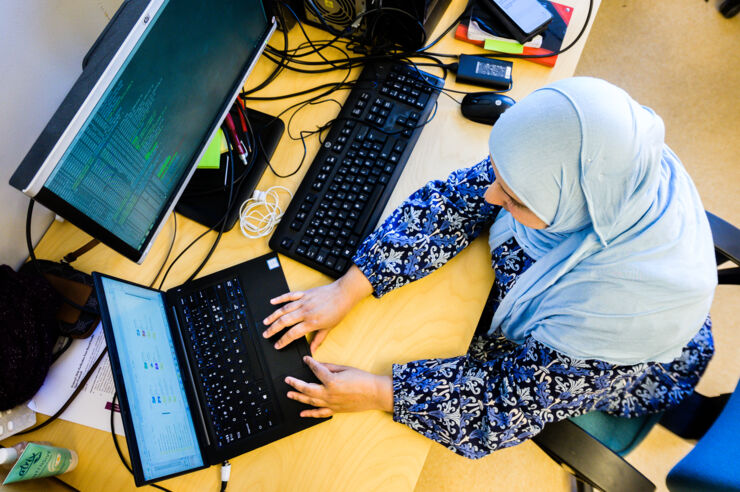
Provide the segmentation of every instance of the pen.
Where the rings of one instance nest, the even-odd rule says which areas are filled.
[[[230,112],[226,116],[225,121],[228,132],[230,134],[234,147],[237,149],[239,157],[246,166],[247,164],[247,154],[246,150],[240,140],[238,139],[236,129],[232,118]]]

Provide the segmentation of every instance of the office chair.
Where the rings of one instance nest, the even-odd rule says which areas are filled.
[[[533,438],[534,442],[573,476],[573,489],[582,492],[587,492],[595,488],[606,492],[627,491],[631,492],[652,491],[656,486],[622,458],[639,444],[655,424],[659,423],[681,437],[699,440],[693,450],[670,471],[666,483],[672,492],[740,490],[740,470],[737,464],[740,460],[740,382],[732,394],[709,398],[694,392],[675,408],[665,412],[636,418],[623,418],[596,411],[577,417],[546,425],[542,432]],[[730,268],[718,269],[718,283],[740,285],[740,229],[712,214],[707,212],[713,236],[718,267],[728,262],[735,265]]]

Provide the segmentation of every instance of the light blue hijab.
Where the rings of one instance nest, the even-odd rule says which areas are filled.
[[[664,122],[650,109],[639,105],[624,91],[600,79],[577,77],[556,82],[530,94],[503,114],[493,127],[489,142],[490,153],[502,179],[530,210],[550,226],[539,231],[522,225],[503,209],[489,232],[491,251],[513,236],[535,263],[520,277],[502,301],[493,318],[490,333],[501,330],[508,339],[521,343],[528,335],[558,351],[572,357],[603,360],[614,364],[629,365],[647,361],[670,362],[705,323],[717,281],[713,243],[706,215],[696,189],[676,155],[664,144]]]

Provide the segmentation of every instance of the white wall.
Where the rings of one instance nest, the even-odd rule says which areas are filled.
[[[82,59],[123,0],[0,0],[0,263],[16,268],[27,258],[24,234],[28,197],[8,184],[10,177],[80,74]],[[53,220],[53,214],[37,204],[34,208],[34,218],[32,230],[34,242],[38,240]]]

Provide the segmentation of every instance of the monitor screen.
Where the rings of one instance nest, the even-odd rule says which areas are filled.
[[[115,343],[114,360],[117,360],[125,391],[121,401],[127,402],[143,476],[146,481],[154,480],[200,467],[204,465],[171,334],[162,293],[106,277],[101,277],[111,329]]]
[[[36,197],[39,201],[131,259],[141,261],[193,172],[196,164],[211,135],[220,124],[274,27],[267,20],[260,0],[153,0],[137,24],[139,32],[132,31],[100,79],[43,164],[43,185]]]

